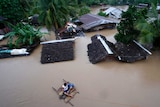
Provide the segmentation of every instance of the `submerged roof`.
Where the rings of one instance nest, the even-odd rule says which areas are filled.
[[[103,12],[104,13],[107,15],[112,15],[113,17],[119,19],[117,18],[121,18],[122,10],[119,9],[114,7],[110,7]]]
[[[119,21],[114,19],[108,18],[106,18],[102,16],[91,14],[90,13],[88,14],[82,15],[79,19],[83,24],[80,26],[83,28],[86,30],[87,30],[96,26],[107,24],[112,23],[116,23],[114,24],[119,23]]]

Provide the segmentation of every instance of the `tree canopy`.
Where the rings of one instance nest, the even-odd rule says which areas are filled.
[[[119,42],[127,43],[127,44],[134,40],[136,40],[145,45],[146,44],[153,44],[154,47],[160,47],[159,40],[160,42],[160,19],[158,17],[158,11],[156,10],[157,4],[156,0],[152,3],[151,4],[151,8],[137,9],[135,6],[131,5],[128,9],[127,11],[122,13],[122,19],[120,23],[119,23],[117,27],[118,33],[115,35],[115,39]]]
[[[0,3],[0,14],[2,17],[7,18],[7,19],[10,23],[15,24],[23,19],[27,17],[30,11],[32,3],[32,0],[1,0]]]

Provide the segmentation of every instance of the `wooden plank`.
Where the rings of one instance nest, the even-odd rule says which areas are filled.
[[[80,92],[77,92],[76,90],[71,93],[69,94],[73,97],[66,97],[65,99],[66,104],[67,103],[72,99],[73,99],[76,94]]]

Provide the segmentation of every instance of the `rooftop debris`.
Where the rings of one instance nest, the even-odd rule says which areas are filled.
[[[57,30],[56,33],[56,37],[57,41],[59,39],[65,39],[72,38],[76,37],[85,36],[84,32],[76,25],[74,23],[68,22],[64,27]]]

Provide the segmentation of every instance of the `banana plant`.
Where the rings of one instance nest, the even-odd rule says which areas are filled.
[[[34,44],[34,42],[39,41],[40,41],[40,39],[43,35],[45,33],[41,33],[39,30],[41,29],[39,27],[37,30],[35,29],[31,26],[28,24],[18,23],[12,28],[11,32],[10,32],[6,34],[5,35],[6,38],[8,38],[8,42],[7,43],[10,49],[11,48],[19,48],[23,46],[26,46]]]

